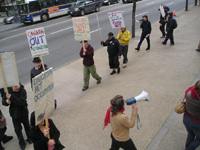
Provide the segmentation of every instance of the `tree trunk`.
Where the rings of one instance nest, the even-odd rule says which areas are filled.
[[[133,4],[132,17],[132,38],[136,37],[135,36],[135,19],[136,5],[136,0],[133,0]]]
[[[188,11],[188,0],[186,0],[185,9],[185,11]]]

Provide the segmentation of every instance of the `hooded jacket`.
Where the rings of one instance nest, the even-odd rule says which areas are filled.
[[[130,40],[130,32],[126,30],[124,32],[120,31],[117,36],[117,40],[118,39],[120,44],[123,45],[128,45]],[[121,40],[120,38],[120,34],[122,39],[123,38],[125,40]]]
[[[28,107],[27,100],[27,95],[26,90],[25,90],[23,85],[20,85],[20,89],[19,92],[15,92],[11,89],[13,88],[8,88],[9,95],[10,93],[11,95],[10,99],[11,103],[9,109],[10,115],[12,118],[19,119],[27,116],[28,114],[28,110],[27,105]],[[3,97],[2,104],[5,106],[9,106],[9,104],[5,101],[7,100],[6,95]]]
[[[106,41],[102,43],[104,45],[102,46],[107,46],[107,49],[109,56],[121,56],[121,53],[119,41],[117,39],[113,37],[111,40],[107,39]]]
[[[173,18],[173,14],[171,13],[167,14],[171,16],[169,17],[168,18],[166,31],[169,32],[173,32],[174,29],[173,28],[174,23]]]

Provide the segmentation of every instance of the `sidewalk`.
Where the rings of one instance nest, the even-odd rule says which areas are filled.
[[[143,42],[140,52],[133,50],[137,45],[141,33],[139,30],[136,34],[136,38],[130,42],[128,58],[129,60],[128,66],[124,69],[122,67],[120,75],[109,76],[110,70],[109,68],[106,48],[102,48],[95,52],[95,63],[97,68],[97,72],[103,77],[102,83],[98,86],[95,81],[91,76],[90,87],[85,93],[81,91],[83,83],[82,60],[80,59],[55,71],[54,70],[55,96],[58,102],[58,107],[51,116],[61,133],[60,139],[62,144],[65,145],[67,150],[109,150],[111,142],[110,135],[111,130],[109,125],[103,132],[102,126],[107,108],[110,106],[110,101],[115,95],[119,94],[123,95],[125,99],[138,95],[143,90],[148,91],[150,98],[150,102],[138,102],[140,119],[143,127],[140,131],[135,128],[130,130],[131,136],[138,150],[183,150],[186,137],[185,129],[182,123],[182,115],[171,116],[172,121],[168,120],[175,107],[183,96],[186,89],[189,87],[200,72],[200,53],[195,50],[198,45],[200,32],[199,27],[200,22],[199,18],[200,8],[191,6],[189,12],[181,11],[177,12],[177,17],[178,27],[175,31],[175,46],[168,46],[169,42],[165,47],[161,43],[162,41],[158,23],[152,24],[151,47],[151,51],[146,51],[146,41]],[[8,129],[7,134],[14,136],[14,140],[3,146],[8,150],[18,149],[18,142],[15,134],[13,130],[11,119],[8,113],[8,107],[1,107],[7,119]],[[28,94],[29,112],[31,113],[34,108],[32,92],[29,83],[26,88]],[[131,113],[131,107],[126,105],[126,113],[129,117]],[[32,145],[27,145],[27,150],[33,150]],[[159,130],[165,130],[165,132],[160,133]]]

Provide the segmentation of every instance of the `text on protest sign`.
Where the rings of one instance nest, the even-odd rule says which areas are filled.
[[[73,23],[74,35],[74,39],[78,41],[89,40],[91,40],[90,29],[88,17],[75,17],[77,18],[72,18]]]
[[[19,84],[19,81],[17,68],[15,59],[15,55],[14,52],[6,52],[4,53],[0,53],[1,60],[2,64],[5,77],[6,81],[7,87],[16,86],[20,85]],[[1,70],[0,71],[0,88],[5,88],[4,86]]]
[[[111,25],[111,26],[113,29],[118,28],[125,27],[125,24],[123,19],[122,12],[121,11],[118,11],[114,12],[109,12],[108,15]]]
[[[27,30],[26,33],[30,49],[32,56],[33,57],[35,57],[47,55],[49,54],[48,47],[46,39],[45,32],[43,27],[34,29],[30,30]]]
[[[160,10],[162,17],[165,17],[165,11],[163,6],[161,4],[160,6]]]
[[[44,119],[50,115],[54,109],[54,98],[53,91],[54,87],[53,78],[53,69],[51,68],[43,72],[34,78],[33,77],[32,83],[33,87],[33,91],[35,106],[35,119],[36,125],[38,124]]]

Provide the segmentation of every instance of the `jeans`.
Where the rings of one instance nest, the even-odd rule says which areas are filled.
[[[23,117],[19,119],[16,119],[12,117],[13,124],[15,131],[15,132],[17,136],[19,141],[19,145],[22,146],[26,145],[26,144],[23,137],[22,130],[22,123],[25,129],[26,134],[28,139],[30,139],[30,126],[28,118],[28,116],[25,117]]]
[[[123,55],[123,64],[126,64],[128,61],[127,55],[128,53],[128,45],[120,45],[120,48]]]
[[[92,76],[92,77],[96,79],[98,81],[100,81],[102,78],[97,74],[95,65],[89,66],[85,66],[85,64],[83,68],[84,78],[84,86],[87,87],[89,86],[90,72]]]
[[[111,134],[112,144],[110,150],[119,150],[119,148],[123,148],[125,150],[137,150],[132,140],[130,139],[127,141],[123,142],[117,141],[113,136],[111,132]]]
[[[148,35],[147,39],[146,36],[149,34],[147,33],[142,32],[142,34],[140,38],[140,42],[139,42],[137,47],[139,50],[142,43],[145,38],[146,38],[147,42],[148,45],[147,48],[150,48],[150,37]]]
[[[200,147],[200,123],[197,123],[189,119],[187,115],[185,113],[184,115],[183,122],[188,133],[185,147],[185,150],[195,150],[199,145]]]
[[[165,45],[167,43],[168,39],[170,39],[170,43],[173,44],[174,44],[173,31],[169,32],[168,31],[165,39],[163,42]]]

